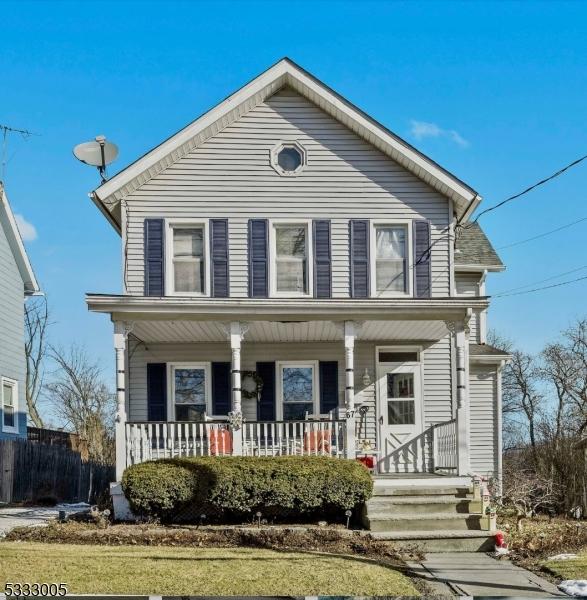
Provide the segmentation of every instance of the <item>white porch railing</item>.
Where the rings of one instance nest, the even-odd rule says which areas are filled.
[[[344,420],[333,420],[315,421],[310,420],[296,421],[246,422],[243,425],[243,454],[251,456],[306,455],[344,457],[346,445],[345,439],[346,424]]]
[[[456,471],[458,468],[457,435],[457,423],[456,418],[448,421],[434,425],[432,429],[433,465],[434,471],[443,471],[441,470]]]
[[[209,456],[218,456],[240,454],[237,449],[242,447],[242,454],[249,456],[304,455],[318,455],[338,457],[344,457],[346,453],[346,422],[341,420],[313,421],[297,421],[245,422],[240,430],[232,431],[226,421],[186,422],[127,422],[125,426],[126,448],[126,467],[150,460],[178,457]],[[242,437],[242,446],[238,442],[236,436]]]

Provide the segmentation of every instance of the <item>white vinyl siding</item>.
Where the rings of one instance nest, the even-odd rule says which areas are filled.
[[[456,273],[455,278],[456,293],[460,296],[476,297],[480,295],[480,285],[481,273]],[[470,328],[470,343],[481,343],[485,341],[481,339],[480,319],[481,319],[480,311],[474,310],[469,324]]]
[[[294,223],[302,219],[330,219],[332,242],[332,284],[333,298],[349,297],[349,218],[383,219],[389,222],[424,218],[430,220],[432,240],[432,292],[435,297],[449,296],[449,244],[445,229],[448,225],[449,204],[446,198],[311,103],[287,88],[259,105],[127,196],[128,220],[128,294],[143,295],[143,222],[146,217],[183,218],[228,218],[230,247],[230,296],[243,298],[248,296],[247,222],[249,218],[286,219]],[[296,177],[282,177],[271,166],[270,153],[277,143],[299,141],[307,152],[307,164]]]
[[[495,366],[483,366],[471,365],[469,377],[470,387],[470,465],[473,472],[485,476],[493,476],[497,470],[497,433],[498,429],[497,416],[497,375]]]
[[[149,343],[146,350],[144,345],[132,343],[129,370],[130,398],[129,403],[129,421],[147,420],[146,363],[223,362],[231,361],[229,343],[210,342],[199,344]],[[269,343],[249,343],[245,340],[241,354],[241,370],[255,370],[257,362],[271,361],[280,362],[338,361],[338,384],[339,406],[344,406],[345,375],[343,342]],[[423,374],[422,391],[424,399],[424,419],[426,427],[452,418],[451,390],[450,345],[448,336],[437,342],[424,345],[421,357],[423,364]],[[359,439],[368,439],[376,444],[375,375],[375,347],[385,345],[385,342],[357,342],[355,346],[355,382],[356,404],[364,403],[368,409],[364,416],[357,415],[357,435]],[[256,401],[242,399],[244,417],[249,420],[256,420]],[[366,368],[372,382],[365,388],[362,379]],[[396,347],[398,342],[391,342]]]

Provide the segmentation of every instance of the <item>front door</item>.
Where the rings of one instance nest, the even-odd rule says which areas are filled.
[[[423,435],[421,377],[421,367],[420,363],[408,364],[383,364],[378,365],[377,405],[378,409],[379,441],[378,471],[383,473],[426,472],[426,443]]]

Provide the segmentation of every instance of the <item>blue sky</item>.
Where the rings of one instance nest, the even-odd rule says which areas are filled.
[[[84,301],[85,292],[120,292],[120,239],[86,195],[98,184],[97,172],[76,162],[71,147],[102,132],[121,147],[116,170],[131,162],[286,54],[291,58],[478,190],[485,198],[484,207],[505,198],[587,152],[585,108],[587,87],[587,7],[586,3],[506,2],[289,2],[104,2],[0,2],[2,33],[0,37],[0,123],[38,133],[26,140],[10,136],[5,181],[12,208],[34,226],[37,236],[26,245],[53,312],[53,341],[64,345],[74,341],[85,344],[107,370],[113,366],[111,326],[105,316],[88,314]],[[480,221],[497,248],[587,215],[587,162],[552,183]],[[545,292],[496,300],[491,310],[491,325],[526,349],[536,351],[574,318],[585,314],[586,281]],[[498,292],[586,265],[586,221],[546,239],[501,251],[508,272],[490,277],[489,292]],[[563,279],[587,275],[587,268]]]

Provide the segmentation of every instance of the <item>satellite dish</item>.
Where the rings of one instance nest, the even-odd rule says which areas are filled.
[[[85,164],[97,167],[103,182],[106,181],[105,174],[106,166],[113,162],[118,156],[118,147],[114,144],[106,141],[105,136],[101,135],[96,137],[94,141],[82,143],[74,147],[73,153],[76,158]]]

